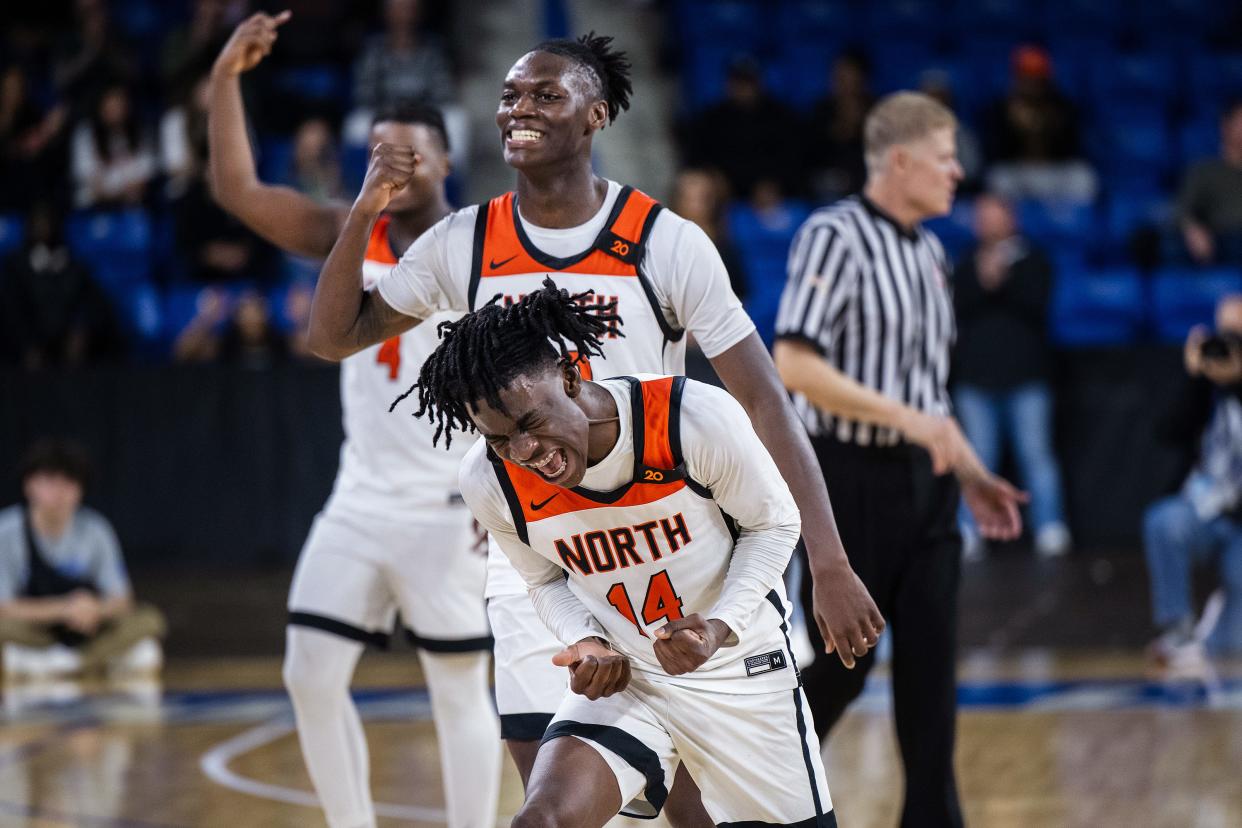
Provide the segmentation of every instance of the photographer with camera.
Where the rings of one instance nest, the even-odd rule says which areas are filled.
[[[1165,420],[1162,437],[1186,444],[1198,441],[1197,461],[1178,493],[1150,505],[1144,516],[1144,540],[1150,577],[1154,622],[1162,631],[1148,650],[1154,662],[1171,676],[1190,677],[1207,675],[1206,654],[1242,653],[1242,294],[1224,297],[1216,308],[1216,331],[1210,334],[1201,327],[1191,330],[1184,347],[1184,363],[1190,379],[1189,391],[1176,401],[1176,410]],[[1219,560],[1221,583],[1197,625],[1192,607],[1192,569],[1196,563]]]

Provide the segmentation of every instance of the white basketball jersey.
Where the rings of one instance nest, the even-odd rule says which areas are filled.
[[[442,313],[425,320],[412,330],[346,358],[341,364],[341,395],[345,436],[339,471],[328,506],[394,518],[409,508],[441,507],[458,498],[458,471],[461,460],[475,436],[455,432],[450,451],[431,443],[436,428],[427,421],[411,416],[418,406],[414,394],[390,413],[391,403],[415,383],[422,364],[438,344],[437,327],[440,321],[461,317],[460,313]],[[364,288],[369,290],[398,262],[388,242],[389,217],[383,216],[374,225],[363,267]]]
[[[718,603],[735,547],[736,531],[706,488],[687,478],[680,443],[680,406],[684,376],[641,380],[629,378],[632,415],[634,468],[630,482],[611,492],[558,488],[533,471],[501,460],[489,450],[489,458],[507,502],[519,538],[533,550],[565,570],[570,589],[601,625],[614,646],[632,661],[632,665],[659,680],[727,692],[769,692],[798,686],[785,632],[787,600],[779,581],[736,646],[723,647],[696,672],[671,678],[663,671],[654,652],[655,631],[670,621],[698,612],[706,614]]]

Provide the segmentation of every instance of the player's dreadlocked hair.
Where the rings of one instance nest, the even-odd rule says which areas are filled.
[[[571,364],[590,355],[602,354],[600,338],[621,322],[615,303],[590,302],[593,291],[571,295],[546,277],[542,288],[509,305],[499,304],[499,294],[486,305],[456,321],[441,322],[438,329],[442,341],[421,368],[417,383],[395,400],[390,410],[417,389],[419,408],[415,414],[437,424],[433,445],[443,433],[448,448],[452,430],[474,431],[469,412],[477,401],[484,401],[495,410],[506,411],[499,393],[520,374],[557,362]]]
[[[610,124],[622,110],[628,110],[632,86],[630,75],[631,64],[626,52],[614,50],[611,45],[614,39],[609,36],[598,36],[592,31],[576,40],[564,39],[555,39],[542,42],[532,50],[546,52],[569,58],[588,69],[598,79],[600,95],[607,104]]]

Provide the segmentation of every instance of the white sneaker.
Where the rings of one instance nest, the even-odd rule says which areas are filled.
[[[10,643],[3,646],[3,665],[6,679],[12,680],[20,678],[40,679],[69,676],[79,673],[82,668],[81,656],[76,650],[62,644],[55,644],[48,647],[31,647]]]
[[[108,666],[110,675],[157,674],[162,666],[162,649],[157,639],[148,637],[139,641],[126,651],[117,656],[110,661]]]
[[[1042,557],[1058,557],[1066,555],[1069,551],[1072,543],[1071,536],[1067,526],[1061,522],[1055,522],[1042,527],[1036,532],[1035,545],[1036,552]]]

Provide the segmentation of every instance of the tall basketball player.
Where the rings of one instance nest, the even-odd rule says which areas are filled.
[[[449,825],[476,828],[494,825],[500,773],[499,726],[490,698],[488,660],[491,643],[484,605],[485,558],[473,550],[472,523],[457,491],[458,464],[468,442],[449,452],[433,449],[427,424],[387,413],[390,402],[415,376],[436,343],[435,324],[377,342],[341,363],[341,391],[346,436],[334,492],[315,522],[301,555],[290,594],[284,678],[294,704],[303,756],[331,827],[374,826],[375,816],[369,788],[367,747],[358,714],[348,691],[363,646],[387,642],[397,609],[418,647],[437,729]],[[257,13],[239,26],[217,59],[212,75],[209,127],[212,181],[220,205],[278,247],[307,257],[326,257],[345,222],[348,204],[320,204],[288,188],[265,185],[257,179],[247,135],[239,78],[268,55],[289,12],[274,17]],[[447,139],[442,118],[435,109],[411,108],[378,115],[370,140],[413,147],[423,162],[369,228],[355,289],[366,292],[395,265],[404,249],[449,211],[443,183],[449,172]]]
[[[505,160],[518,172],[516,191],[449,215],[418,240],[374,292],[357,287],[372,226],[394,196],[416,178],[425,160],[413,146],[378,144],[364,184],[317,284],[310,325],[310,347],[325,357],[339,359],[407,330],[441,310],[471,311],[500,292],[510,301],[535,290],[548,274],[575,294],[589,289],[616,300],[623,326],[606,339],[602,355],[587,366],[597,379],[635,372],[683,374],[686,332],[692,333],[720,377],[744,407],[789,484],[800,507],[815,581],[817,617],[826,640],[849,666],[875,644],[884,623],[870,597],[846,561],[824,486],[802,427],[794,415],[765,348],[734,294],[718,253],[704,232],[642,193],[595,175],[590,163],[593,137],[630,104],[629,63],[607,37],[544,42],[518,60],[503,82],[496,120]],[[496,634],[497,696],[504,738],[526,780],[538,744],[565,691],[565,675],[549,663],[561,646],[538,620],[521,579],[494,544],[489,549],[488,610]],[[683,816],[678,793],[681,774],[665,811],[676,826],[711,824],[696,801]]]

